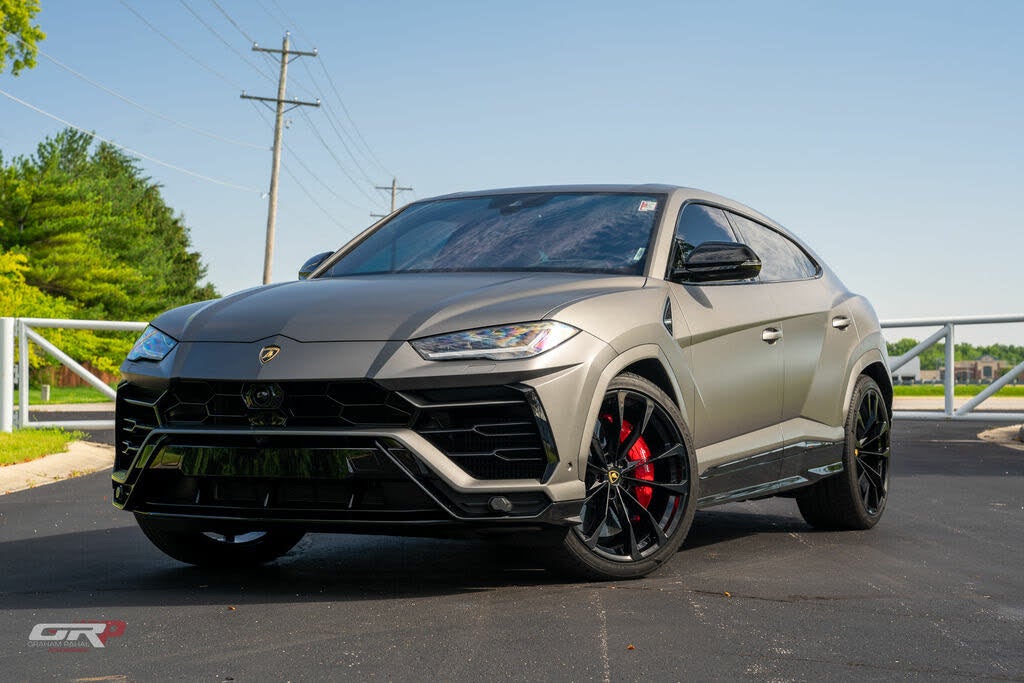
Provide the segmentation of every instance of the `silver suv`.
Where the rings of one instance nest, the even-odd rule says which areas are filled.
[[[545,544],[552,562],[588,578],[641,577],[671,558],[686,537],[696,509],[774,495],[794,497],[804,518],[814,527],[864,529],[875,525],[886,506],[892,393],[884,343],[870,303],[849,291],[809,248],[765,215],[723,197],[688,188],[642,185],[537,187],[465,193],[417,201],[371,227],[338,251],[313,257],[295,282],[269,285],[169,311],[153,321],[124,361],[117,401],[117,455],[113,478],[114,505],[134,513],[143,531],[162,551],[184,562],[211,565],[261,563],[286,554],[307,531],[436,534],[526,533]]]

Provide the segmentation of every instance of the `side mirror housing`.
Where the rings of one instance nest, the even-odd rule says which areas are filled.
[[[328,251],[320,253],[308,259],[300,268],[298,274],[298,279],[301,280],[307,279],[311,273],[317,269],[333,252]]]
[[[736,280],[744,280],[756,277],[761,269],[761,261],[754,251],[747,245],[734,242],[719,242],[709,241],[701,244],[688,253],[681,263],[677,263],[671,271],[670,278],[673,282],[693,283],[714,282]],[[681,253],[681,245],[677,239],[677,254]]]

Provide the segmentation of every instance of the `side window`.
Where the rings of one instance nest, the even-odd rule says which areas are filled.
[[[675,235],[676,245],[674,266],[678,267],[691,251],[704,242],[713,241],[735,242],[736,239],[724,211],[718,208],[697,204],[688,204],[683,209],[678,220]]]
[[[742,238],[741,240],[752,248],[762,261],[762,267],[758,280],[762,282],[774,282],[806,279],[816,275],[818,269],[800,247],[784,236],[758,223],[729,211],[729,218]]]

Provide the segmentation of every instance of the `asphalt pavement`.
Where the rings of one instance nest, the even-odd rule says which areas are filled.
[[[541,569],[526,549],[478,542],[312,534],[284,559],[257,570],[212,572],[177,564],[150,546],[129,516],[110,507],[108,475],[102,473],[2,496],[0,502],[0,678],[6,681],[35,680],[578,680],[1024,680],[1024,452],[975,439],[984,423],[896,422],[891,499],[883,521],[870,532],[815,532],[802,522],[791,500],[777,499],[729,505],[698,514],[689,539],[668,567],[644,580],[598,584],[569,583]],[[118,622],[104,647],[57,653],[28,639],[37,623]]]

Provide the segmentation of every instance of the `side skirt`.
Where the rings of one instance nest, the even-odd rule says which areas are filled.
[[[842,455],[844,443],[807,440],[709,469],[699,479],[699,496],[696,508],[701,509],[729,502],[736,502],[772,496],[808,485],[843,471]]]

